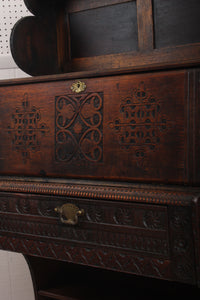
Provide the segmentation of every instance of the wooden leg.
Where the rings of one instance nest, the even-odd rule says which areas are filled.
[[[51,287],[58,286],[63,284],[63,274],[66,273],[66,267],[67,269],[66,263],[59,261],[51,260],[26,255],[24,256],[29,266],[30,271],[32,276],[33,283],[35,295],[35,299],[38,300],[48,300],[48,298],[44,297],[39,294],[41,290],[46,290],[50,288]]]

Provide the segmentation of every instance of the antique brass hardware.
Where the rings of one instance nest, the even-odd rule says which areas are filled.
[[[78,222],[78,217],[84,215],[84,211],[82,208],[81,210],[75,205],[70,203],[66,203],[68,204],[65,204],[60,207],[56,207],[55,210],[60,216],[60,221],[65,224],[72,225],[76,225]]]
[[[73,83],[71,87],[71,90],[76,93],[79,93],[85,91],[86,87],[87,87],[85,83],[80,81],[77,81]]]

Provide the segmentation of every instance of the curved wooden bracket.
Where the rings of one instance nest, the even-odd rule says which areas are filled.
[[[64,39],[64,36],[60,37],[60,31],[64,31],[59,27],[65,24],[59,20],[64,17],[63,12],[64,1],[59,1],[59,6],[56,0],[45,0],[41,1],[37,0],[24,0],[26,6],[34,15],[20,19],[14,26],[10,38],[10,45],[13,58],[20,69],[29,74],[34,76],[37,75],[45,75],[62,73],[63,71],[59,62],[63,60],[59,57],[60,53],[58,47],[59,43],[58,38]]]
[[[24,0],[24,2],[29,11],[34,15],[37,16],[39,15],[42,16],[48,15],[48,11],[53,12],[53,10],[55,6],[55,0],[42,0],[44,1],[36,0]]]

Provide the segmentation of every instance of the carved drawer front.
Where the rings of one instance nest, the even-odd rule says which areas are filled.
[[[193,125],[195,107],[199,102],[198,94],[194,103],[194,94],[197,89],[194,77],[200,74],[192,72],[180,71],[146,74],[113,76],[75,80],[62,80],[37,83],[38,79],[19,84],[0,87],[0,137],[2,142],[0,152],[0,174],[7,174],[46,176],[55,176],[72,178],[99,178],[140,181],[183,182],[199,182],[199,172],[197,172],[199,164],[198,152],[199,144],[198,134],[199,130],[199,117]],[[189,157],[190,153],[194,153],[193,159]]]
[[[168,237],[167,233],[168,229],[167,214],[167,208],[151,205],[144,205],[125,203],[116,203],[112,201],[95,201],[60,197],[55,200],[51,197],[44,196],[38,197],[24,195],[13,198],[7,196],[7,199],[1,198],[1,218],[0,222],[2,231],[14,232],[23,235],[28,235],[36,237],[40,237],[64,240],[69,242],[103,246],[111,248],[116,248],[144,253],[149,255],[153,253],[156,256],[160,256],[169,257]],[[67,222],[74,219],[68,216],[75,206],[83,213],[78,216],[77,222]],[[64,207],[67,213],[59,213],[58,209]]]
[[[161,205],[132,203],[96,200],[67,198],[63,197],[18,195],[20,196],[5,195],[0,198],[0,247],[7,250],[16,251],[37,256],[46,257],[95,266],[137,274],[166,279],[172,278],[174,280],[193,283],[195,279],[192,231],[190,211],[189,207],[171,208]],[[70,208],[78,208],[79,214],[77,222],[68,222],[73,219]],[[67,213],[60,210],[64,207]]]

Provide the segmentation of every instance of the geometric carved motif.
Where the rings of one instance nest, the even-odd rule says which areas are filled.
[[[55,131],[55,157],[56,161],[69,162],[74,159],[78,159],[93,162],[101,162],[103,159],[103,109],[103,93],[90,93],[88,94],[55,96],[56,108]]]
[[[12,140],[13,150],[17,151],[22,153],[22,156],[25,163],[30,156],[30,152],[35,152],[40,150],[40,138],[46,134],[49,130],[45,123],[41,123],[41,114],[39,110],[35,106],[31,107],[28,101],[28,95],[24,93],[24,97],[22,102],[22,106],[16,109],[12,116],[11,124],[6,128],[8,128],[8,132],[11,136]]]
[[[36,236],[60,239],[67,241],[82,243],[88,243],[96,247],[97,245],[107,247],[116,247],[119,249],[123,249],[127,250],[140,252],[145,253],[150,253],[156,255],[161,255],[166,257],[169,255],[168,246],[168,242],[166,237],[159,237],[147,236],[145,232],[143,236],[136,234],[130,233],[125,230],[121,232],[117,230],[103,230],[101,225],[100,230],[97,231],[91,228],[90,229],[86,229],[64,226],[61,227],[59,223],[55,224],[47,224],[41,221],[34,222],[34,221],[21,220],[9,219],[5,216],[0,217],[0,224],[1,232],[12,232],[15,236],[16,233]]]
[[[154,151],[160,142],[161,136],[167,128],[167,121],[165,116],[161,114],[161,108],[159,102],[153,95],[149,94],[145,87],[144,82],[141,82],[138,88],[134,89],[132,97],[128,97],[122,100],[121,106],[120,108],[121,118],[118,118],[109,124],[111,128],[115,130],[118,136],[118,140],[121,148],[127,151],[134,149],[134,158],[138,166],[144,168],[144,162],[148,152]]]
[[[169,261],[164,259],[151,257],[141,257],[128,252],[113,251],[113,249],[104,250],[96,247],[88,247],[74,246],[69,243],[59,243],[48,241],[39,241],[32,239],[21,239],[17,237],[13,237],[0,235],[0,248],[5,250],[21,252],[21,253],[36,256],[56,259],[69,262],[98,267],[130,273],[142,275],[151,276],[158,278],[168,278],[170,268]]]

